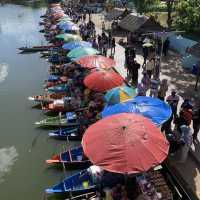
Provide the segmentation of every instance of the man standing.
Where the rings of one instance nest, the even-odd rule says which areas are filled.
[[[196,102],[193,108],[192,118],[193,122],[193,129],[194,131],[193,136],[193,140],[196,141],[198,140],[198,136],[197,138],[200,128],[200,102],[198,102],[200,101]]]

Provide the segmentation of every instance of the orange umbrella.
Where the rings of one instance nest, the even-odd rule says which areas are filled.
[[[166,158],[168,154],[169,148],[169,144],[165,137],[155,125],[149,119],[138,114],[120,113],[100,120],[88,128],[83,136],[82,143],[83,149],[85,154],[90,160],[94,164],[106,170],[113,172],[119,173],[130,174],[139,173],[147,171],[163,162]]]
[[[85,77],[84,82],[85,86],[94,91],[100,92],[104,92],[113,88],[119,86],[123,84],[124,80],[122,76],[113,71],[95,71]]]
[[[116,62],[112,59],[99,55],[94,55],[90,56],[85,56],[76,61],[79,64],[85,68],[90,68],[88,69],[95,68],[108,69],[114,67],[116,64]]]

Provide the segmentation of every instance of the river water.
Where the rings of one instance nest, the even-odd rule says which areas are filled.
[[[42,93],[42,88],[43,82],[48,76],[48,63],[43,59],[41,59],[39,54],[25,54],[27,55],[18,54],[17,47],[45,44],[45,40],[40,32],[38,32],[40,28],[38,24],[41,15],[45,12],[45,8],[33,8],[30,6],[22,6],[11,4],[6,4],[0,7],[0,200],[34,200],[43,199],[44,189],[60,181],[63,177],[72,173],[70,172],[64,174],[62,170],[51,168],[47,168],[45,162],[52,154],[60,151],[64,144],[57,141],[48,139],[47,135],[47,131],[35,128],[34,122],[43,118],[44,116],[40,110],[32,108],[33,104],[27,100],[28,96]]]

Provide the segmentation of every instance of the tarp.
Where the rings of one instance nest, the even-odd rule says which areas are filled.
[[[170,44],[170,48],[174,49],[176,51],[182,55],[186,55],[187,53],[187,48],[190,48],[196,44],[197,44],[197,42],[181,36],[181,35],[174,35],[169,37]]]
[[[183,68],[187,69],[191,71],[193,71],[193,66],[195,63],[196,65],[199,60],[200,62],[200,58],[194,57],[196,56],[188,55],[186,56],[184,56],[181,60]]]
[[[158,126],[162,124],[170,118],[172,112],[170,106],[166,103],[156,98],[142,96],[138,96],[131,100],[126,102],[117,104],[112,106],[109,106],[104,109],[102,113],[102,118],[119,113],[138,113],[152,120]]]

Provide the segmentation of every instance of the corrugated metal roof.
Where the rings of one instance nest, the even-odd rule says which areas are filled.
[[[122,8],[115,8],[113,9],[105,15],[105,18],[108,20],[112,20],[117,18],[123,14],[125,10],[124,8],[120,9]]]
[[[124,29],[129,31],[134,32],[140,28],[149,18],[149,17],[143,15],[139,15],[135,13],[132,13],[128,15],[120,21],[119,26]]]

